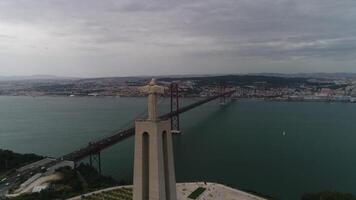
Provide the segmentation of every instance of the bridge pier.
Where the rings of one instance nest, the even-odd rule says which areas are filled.
[[[99,174],[101,175],[101,157],[100,150],[99,152],[92,154],[89,155],[89,163],[91,167],[93,167],[93,163],[96,163],[97,167],[96,165]]]

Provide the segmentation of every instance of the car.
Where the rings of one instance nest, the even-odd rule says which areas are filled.
[[[3,178],[0,182],[6,181],[7,179],[8,178]]]
[[[5,186],[8,186],[9,184],[10,183],[5,183]]]

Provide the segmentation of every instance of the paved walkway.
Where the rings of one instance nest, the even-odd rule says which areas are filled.
[[[90,193],[84,194],[84,196],[88,196],[99,193],[103,192],[110,191],[122,188],[132,188],[132,185],[128,185],[130,186],[120,186],[112,187],[96,191]],[[80,200],[83,195],[79,195],[81,196],[77,196],[72,198],[66,199],[69,200]]]
[[[213,183],[197,182],[193,182],[195,183],[183,183],[177,184],[177,199],[180,200],[187,200],[189,195],[198,188],[202,187],[207,189],[196,199],[201,200],[218,200],[216,199],[223,200],[266,200],[264,199],[256,196],[236,189],[231,188],[221,184]]]
[[[198,200],[254,200],[266,200],[266,199],[235,189],[216,183],[195,182],[193,183],[177,183],[177,200],[187,200],[189,195],[199,187],[207,188],[197,199]],[[84,195],[88,196],[93,194],[102,192],[109,191],[125,187],[129,188],[133,186],[118,186],[97,191],[90,193]],[[80,200],[82,196],[78,196],[73,198],[67,200]]]

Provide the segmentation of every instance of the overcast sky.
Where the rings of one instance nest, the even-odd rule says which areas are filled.
[[[273,72],[285,73],[306,72],[356,72],[356,0],[137,0],[0,0],[0,75],[22,75],[45,74],[64,76],[81,76],[85,77],[104,76],[191,74],[211,74]]]

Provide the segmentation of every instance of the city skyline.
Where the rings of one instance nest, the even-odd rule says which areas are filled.
[[[232,74],[267,72],[291,73],[336,72],[356,72],[356,26],[356,2],[349,0],[338,2],[328,0],[296,1],[292,0],[264,1],[231,1],[227,0],[217,1],[173,1],[151,0],[143,2],[122,0],[118,1],[39,1],[33,2],[17,0],[5,0],[0,2],[0,75],[5,76],[25,76],[37,74],[47,74],[59,76],[82,77],[128,76],[186,74]]]

